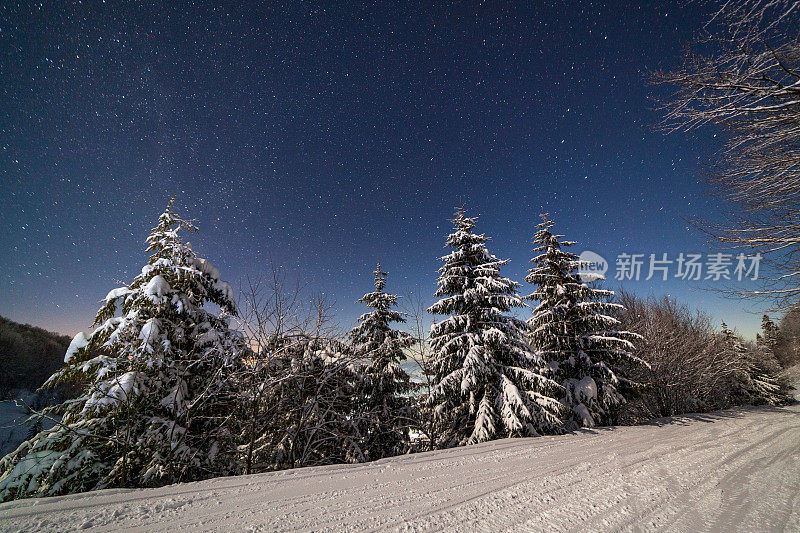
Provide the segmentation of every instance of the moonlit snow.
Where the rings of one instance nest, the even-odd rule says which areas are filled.
[[[0,531],[130,530],[145,531],[280,531],[292,530],[343,531],[388,530],[415,531],[440,530],[474,531],[657,530],[680,531],[797,531],[800,516],[800,404],[787,407],[739,408],[715,413],[677,417],[642,426],[586,429],[571,435],[501,440],[448,450],[388,458],[373,463],[306,468],[138,490],[108,490],[62,497],[15,501],[0,505]]]

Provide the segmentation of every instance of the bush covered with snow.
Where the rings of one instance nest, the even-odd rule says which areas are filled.
[[[627,369],[630,374],[645,385],[633,401],[626,405],[621,418],[621,423],[637,423],[656,418],[685,413],[716,410],[746,403],[782,403],[788,400],[786,383],[778,375],[780,370],[768,346],[749,346],[723,325],[723,333],[717,332],[707,315],[696,312],[668,297],[643,299],[622,290],[619,298],[623,306],[615,314],[625,327],[640,334],[642,338],[636,344],[635,354],[649,363],[649,368],[637,366]]]

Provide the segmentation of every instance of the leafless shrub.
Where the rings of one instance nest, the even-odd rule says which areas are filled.
[[[320,293],[305,301],[300,282],[290,283],[279,268],[271,265],[265,282],[248,281],[241,294],[241,327],[245,332],[251,351],[238,378],[243,394],[240,402],[241,442],[240,450],[245,473],[310,465],[359,461],[360,457],[353,413],[354,362],[346,345],[337,340],[341,333],[332,319],[333,303]]]
[[[632,423],[689,412],[698,412],[724,408],[741,402],[736,397],[737,383],[749,370],[745,358],[732,352],[726,345],[723,338],[713,328],[708,316],[695,312],[667,297],[643,299],[621,289],[618,294],[618,301],[624,308],[618,317],[626,328],[643,336],[636,344],[636,355],[649,363],[651,368],[630,368],[632,379],[646,385],[638,397],[628,403],[622,417],[623,423]]]

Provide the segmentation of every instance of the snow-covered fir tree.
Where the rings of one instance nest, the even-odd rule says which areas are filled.
[[[545,375],[546,369],[545,361],[529,347],[524,336],[528,329],[524,322],[508,315],[510,309],[524,305],[518,293],[518,284],[500,275],[500,270],[508,261],[498,259],[486,249],[486,236],[474,232],[476,219],[467,217],[462,207],[453,218],[454,229],[445,242],[453,251],[441,259],[445,263],[439,270],[437,297],[442,298],[428,309],[430,313],[448,316],[431,327],[430,341],[433,352],[432,363],[435,384],[429,398],[441,429],[437,442],[444,446],[476,443],[497,438],[537,435],[557,431],[560,425],[560,406],[555,397],[559,395],[561,387]]]
[[[778,343],[780,331],[778,325],[774,323],[768,315],[765,313],[762,317],[761,333],[757,333],[757,343],[761,346],[773,353],[774,358],[774,351]]]
[[[37,496],[49,496],[112,487],[152,486],[234,473],[235,449],[229,417],[237,398],[228,375],[237,364],[244,345],[242,336],[229,325],[236,309],[230,284],[220,280],[220,272],[209,262],[196,256],[188,243],[182,242],[178,232],[195,227],[172,212],[172,201],[147,239],[150,260],[130,285],[110,291],[96,317],[94,331],[89,337],[80,332],[73,340],[65,356],[65,367],[50,378],[45,387],[71,381],[83,385],[83,394],[54,408],[48,415],[62,416],[53,428],[39,433],[0,461],[0,500]],[[203,306],[210,302],[221,310],[216,315]]]
[[[358,319],[359,324],[348,333],[355,357],[367,361],[361,369],[361,380],[359,391],[361,417],[365,424],[362,433],[364,440],[362,448],[368,461],[405,453],[409,445],[409,429],[413,414],[408,394],[412,388],[409,376],[399,364],[407,358],[403,351],[415,341],[408,333],[392,328],[392,324],[405,322],[404,314],[395,309],[398,296],[384,291],[387,273],[378,264],[374,274],[374,291],[364,295],[358,302],[364,304],[370,310]]]
[[[614,292],[595,288],[594,282],[603,279],[601,275],[584,274],[586,282],[581,279],[580,271],[588,272],[587,265],[578,256],[563,249],[577,243],[570,241],[559,241],[564,236],[551,233],[553,222],[542,214],[543,221],[538,226],[534,239],[536,256],[531,261],[533,265],[525,279],[537,288],[525,299],[539,302],[528,322],[531,328],[530,339],[532,345],[550,365],[565,392],[560,401],[571,410],[566,421],[566,430],[581,426],[610,425],[615,423],[619,409],[625,400],[625,391],[634,385],[623,376],[623,369],[630,364],[647,365],[631,353],[636,334],[618,330],[619,321],[612,315],[622,306],[612,302]]]
[[[747,347],[740,337],[729,328],[726,323],[722,322],[721,334],[727,353],[727,358],[731,363],[740,367],[740,371],[733,373],[734,382],[731,387],[734,396],[731,400],[731,404],[738,405],[746,403],[756,405],[781,405],[789,400],[786,387],[781,381],[778,376],[780,368],[772,352],[764,346],[757,346],[753,349]],[[771,328],[767,324],[767,336],[772,333]]]

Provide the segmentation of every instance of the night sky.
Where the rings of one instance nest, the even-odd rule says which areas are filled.
[[[521,282],[531,256],[531,238],[540,212],[551,212],[559,232],[613,261],[619,252],[651,254],[710,251],[702,234],[688,228],[682,217],[716,217],[727,207],[710,197],[699,173],[721,145],[713,130],[666,136],[653,130],[661,117],[653,100],[664,92],[647,81],[651,71],[678,66],[683,48],[701,28],[705,15],[697,3],[671,2],[530,2],[517,6],[472,2],[404,7],[386,4],[374,6],[230,3],[222,7],[201,3],[56,2],[0,5],[0,295],[0,315],[71,334],[89,328],[100,299],[113,287],[130,282],[147,260],[144,239],[173,194],[180,213],[197,219],[201,232],[190,239],[198,253],[218,265],[235,288],[248,276],[264,275],[270,258],[307,283],[310,290],[324,290],[337,300],[341,325],[349,327],[361,309],[352,302],[370,289],[376,259],[389,271],[387,290],[398,293],[419,292],[431,303],[449,217],[462,199],[491,240],[490,251],[512,261],[503,273]],[[639,294],[671,294],[753,335],[760,318],[758,304],[733,302],[705,289],[709,283],[674,280],[625,283]]]

